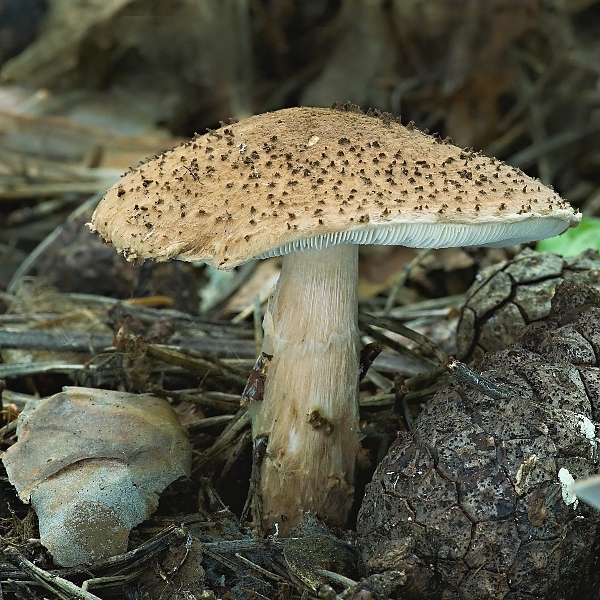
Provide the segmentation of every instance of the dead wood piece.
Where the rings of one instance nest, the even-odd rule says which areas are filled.
[[[55,331],[21,330],[2,328],[0,332],[0,347],[6,349],[39,350],[62,352],[77,352],[95,354],[105,351],[113,346],[113,336],[109,334],[62,330]],[[252,358],[254,354],[253,345],[243,340],[204,337],[184,340],[185,348],[212,354],[221,357],[233,357]],[[180,351],[182,347],[168,346]]]
[[[78,600],[103,600],[90,592],[85,591],[68,580],[44,570],[38,567],[22,555],[20,551],[14,547],[10,546],[4,550],[4,556],[17,565],[26,573],[46,589],[55,594],[63,600],[77,599]]]

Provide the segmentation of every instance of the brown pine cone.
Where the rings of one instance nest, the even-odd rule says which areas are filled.
[[[524,326],[546,317],[550,309],[550,302],[557,284],[563,280],[578,281],[600,289],[600,255],[597,250],[588,250],[577,256],[565,258],[549,252],[538,253],[526,248],[512,259],[484,269],[477,275],[477,279],[467,292],[466,300],[461,312],[457,330],[457,356],[459,360],[477,363],[485,353],[501,350],[514,341]]]
[[[586,597],[600,513],[576,500],[568,482],[597,473],[599,465],[595,421],[600,414],[600,293],[586,285],[565,281],[557,287],[548,319],[528,326],[518,342],[498,353],[487,355],[476,371],[511,392],[508,400],[495,400],[466,385],[453,385],[437,393],[416,421],[413,433],[401,434],[379,466],[367,491],[357,520],[363,558],[369,575],[392,573],[399,582],[390,594],[393,598],[485,599],[521,600],[527,598],[561,599]]]

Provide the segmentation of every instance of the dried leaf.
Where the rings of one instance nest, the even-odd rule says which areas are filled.
[[[150,396],[74,387],[67,387],[60,393],[27,407],[21,416],[18,428],[19,441],[6,452],[3,459],[9,478],[24,502],[31,502],[38,516],[41,541],[59,565],[70,566],[92,562],[127,551],[129,531],[153,513],[158,504],[158,494],[173,481],[190,473],[191,449],[185,432],[167,402]]]

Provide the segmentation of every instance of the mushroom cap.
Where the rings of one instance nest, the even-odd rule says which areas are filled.
[[[579,223],[580,215],[551,189],[513,167],[396,122],[391,115],[350,110],[299,107],[257,115],[200,136],[156,157],[129,172],[108,191],[94,213],[90,228],[132,260],[150,258],[161,261],[174,258],[211,263],[220,268],[231,268],[248,260],[339,243],[392,244],[423,248],[480,245],[509,245],[554,236]]]

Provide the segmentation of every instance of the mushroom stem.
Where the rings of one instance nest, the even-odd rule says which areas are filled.
[[[265,334],[262,351],[273,356],[266,375],[263,400],[252,405],[253,436],[267,435],[269,440],[261,472],[260,492],[262,497],[264,527],[277,524],[279,535],[288,535],[291,528],[300,522],[305,511],[317,513],[332,525],[344,526],[353,501],[355,463],[359,447],[358,404],[359,343],[357,312],[358,245],[339,245],[324,249],[290,253],[284,257],[282,271],[264,317]]]

